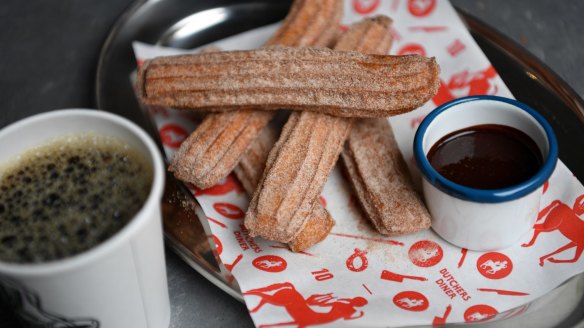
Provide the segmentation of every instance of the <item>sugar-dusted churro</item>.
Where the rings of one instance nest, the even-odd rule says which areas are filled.
[[[308,223],[307,217],[317,203],[316,198],[320,193],[336,161],[351,127],[353,119],[337,117],[310,111],[292,113],[284,127],[279,139],[269,155],[263,176],[249,206],[244,222],[252,235],[258,235],[267,239],[288,242],[293,239]],[[390,19],[386,17],[369,18],[351,27],[338,41],[338,45],[344,50],[350,49],[366,52],[387,52],[391,42],[387,40],[391,23]]]
[[[347,176],[356,193],[358,199],[367,216],[379,232],[386,235],[406,234],[429,228],[431,218],[420,196],[415,192],[407,166],[400,152],[387,119],[360,119],[355,121],[353,128],[348,138],[341,156],[347,172]]]
[[[304,48],[271,47],[252,50],[210,53],[167,57],[158,57],[146,62],[139,71],[138,91],[143,102],[150,105],[160,105],[172,107],[216,111],[243,109],[251,106],[267,110],[286,108],[346,117],[385,117],[408,112],[424,104],[436,93],[439,85],[439,68],[434,58],[428,58],[415,55],[398,56],[372,55],[348,51],[338,51],[322,48]]]
[[[248,194],[252,196],[260,180],[270,151],[278,138],[276,128],[269,124],[254,141],[248,150],[241,159],[234,171],[239,180]],[[307,222],[302,229],[288,244],[291,250],[295,252],[303,251],[321,241],[327,236],[334,225],[335,221],[321,204],[317,203],[307,218]]]
[[[295,47],[306,47],[310,46],[319,47],[327,47],[333,44],[338,34],[339,26],[343,13],[343,0],[321,0],[317,1],[309,0],[295,0],[281,26],[271,38],[267,41],[266,45],[275,45]]]
[[[216,184],[233,170],[239,160],[256,137],[274,116],[276,112],[246,109],[237,111],[213,113],[208,114],[202,123],[183,143],[178,153],[173,157],[170,168],[178,179],[192,183],[200,188],[207,188]],[[341,0],[325,0],[321,1],[295,0],[292,5],[289,13],[279,29],[266,44],[296,47],[315,46],[328,46],[333,40],[339,28],[343,5]]]
[[[200,125],[183,143],[172,159],[169,168],[177,178],[183,181],[192,183],[196,186],[203,189],[213,186],[230,173],[241,157],[241,153],[247,149],[250,143],[272,118],[272,112],[248,110],[221,113],[220,117],[210,117],[214,114],[207,115]]]
[[[254,140],[233,171],[245,190],[249,195],[253,195],[259,183],[266,165],[266,162],[270,151],[278,139],[278,129],[272,125],[267,125]]]

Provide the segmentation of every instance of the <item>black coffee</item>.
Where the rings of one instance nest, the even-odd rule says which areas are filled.
[[[106,240],[122,228],[140,209],[148,196],[152,181],[152,169],[146,158],[117,139],[93,135],[76,135],[51,142],[47,145],[30,150],[12,162],[0,168],[0,261],[20,263],[35,263],[60,259],[80,253]]]

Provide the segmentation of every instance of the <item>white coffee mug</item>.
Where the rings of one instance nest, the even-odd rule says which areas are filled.
[[[0,298],[14,307],[16,313],[25,324],[46,327],[90,327],[115,328],[144,327],[169,327],[170,311],[164,254],[160,202],[164,187],[164,171],[162,158],[158,149],[149,136],[135,124],[119,116],[102,111],[81,109],[70,109],[54,111],[30,117],[8,126],[0,131],[0,163],[10,159],[33,147],[45,144],[48,140],[67,135],[91,133],[118,138],[146,156],[152,166],[153,180],[149,195],[139,212],[118,232],[107,240],[88,250],[77,255],[52,262],[29,264],[0,263]]]
[[[528,106],[516,100],[494,96],[469,96],[443,104],[428,115],[419,126],[414,139],[414,156],[423,176],[423,188],[425,200],[432,217],[432,229],[447,241],[460,247],[478,251],[485,251],[501,249],[513,245],[532,228],[537,218],[543,186],[554,170],[557,162],[558,152],[556,137],[549,123],[537,112]],[[532,177],[518,184],[500,189],[477,189],[461,185],[447,179],[432,167],[426,156],[434,144],[443,137],[455,131],[482,124],[497,124],[511,127],[523,132],[533,140],[539,149],[543,158],[543,165]]]

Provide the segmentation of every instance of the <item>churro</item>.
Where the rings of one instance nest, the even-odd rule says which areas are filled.
[[[342,152],[341,157],[347,172],[347,176],[366,215],[380,233],[387,235],[395,235],[413,233],[430,227],[430,216],[420,196],[414,189],[406,164],[400,152],[387,119],[357,119]]]
[[[337,117],[310,111],[292,113],[284,127],[281,136],[269,154],[264,174],[252,199],[245,218],[245,224],[252,235],[258,235],[267,239],[288,242],[294,238],[307,224],[307,217],[317,204],[316,198],[320,193],[342,149],[343,144],[349,133],[353,119]],[[339,39],[338,44],[344,51],[348,48],[365,52],[386,53],[391,43],[389,32],[391,21],[388,17],[378,17],[365,20],[353,26]]]
[[[268,125],[254,141],[248,150],[241,159],[234,172],[248,194],[252,196],[260,181],[270,151],[277,140],[277,130],[273,125]],[[302,229],[288,244],[289,248],[295,252],[302,251],[316,244],[326,238],[335,223],[334,219],[330,215],[326,209],[319,203],[317,203],[307,218],[307,222]]]
[[[436,93],[439,85],[439,68],[434,58],[428,58],[415,55],[397,56],[365,54],[353,51],[338,51],[322,48],[304,48],[271,47],[252,50],[210,53],[156,58],[145,62],[139,71],[138,91],[144,104],[214,111],[226,111],[253,107],[266,110],[286,108],[346,117],[385,117],[408,112],[424,104]]]
[[[208,188],[216,184],[231,172],[250,145],[258,135],[277,113],[273,111],[264,111],[248,109],[228,112],[211,113],[207,115],[202,123],[183,143],[179,151],[173,158],[169,168],[177,178],[195,185],[200,188]],[[327,0],[319,1],[295,0],[292,5],[289,13],[276,33],[267,41],[266,45],[278,45],[295,47],[316,46],[326,46],[333,42],[339,27],[343,5],[341,0]]]

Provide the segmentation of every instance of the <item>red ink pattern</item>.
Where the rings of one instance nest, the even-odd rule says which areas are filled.
[[[360,250],[359,248],[355,248],[353,253],[346,261],[346,265],[349,270],[355,272],[360,272],[365,270],[368,266],[368,260],[366,256],[367,252],[367,251]],[[358,267],[355,263],[357,259],[359,259],[358,263]]]
[[[479,257],[476,265],[478,270],[480,274],[487,278],[492,279],[501,279],[506,277],[512,272],[513,268],[513,263],[509,257],[504,254],[497,252],[488,252]]]
[[[445,312],[441,315],[443,316],[435,316],[432,323],[433,327],[441,326],[442,325],[446,324],[446,321],[452,309],[452,305],[448,305],[445,310]]]
[[[245,215],[245,213],[242,209],[235,205],[228,203],[219,202],[214,204],[213,203],[213,207],[218,213],[227,218],[232,219],[238,220],[239,219],[243,219]]]
[[[225,267],[230,273],[236,265],[240,262],[243,257],[243,254],[239,254],[234,261],[230,264],[224,264]]]
[[[282,257],[274,255],[264,255],[266,256],[261,256],[253,260],[252,265],[256,268],[263,271],[268,272],[275,273],[284,271],[287,267],[287,262]]]
[[[364,315],[363,311],[358,311],[356,308],[365,306],[368,302],[364,297],[342,298],[336,298],[333,293],[321,294],[315,294],[305,298],[300,292],[296,290],[294,285],[289,282],[284,282],[246,291],[242,295],[260,297],[260,302],[253,308],[248,311],[254,313],[260,310],[264,305],[269,304],[278,307],[283,307],[292,319],[292,321],[263,325],[259,326],[264,328],[280,326],[291,326],[304,327],[334,322],[340,320],[352,320],[360,318]],[[319,308],[319,311],[315,311],[313,307]],[[328,313],[322,310],[328,308]]]
[[[179,148],[182,142],[187,138],[189,134],[185,129],[180,126],[176,124],[167,124],[160,128],[160,134],[162,142],[165,146],[175,149]]]
[[[242,187],[232,174],[230,174],[225,178],[218,184],[214,186],[204,190],[196,189],[195,196],[200,196],[205,195],[216,196],[228,194],[228,193],[233,191],[240,192],[242,191]]]
[[[496,94],[496,86],[491,87],[491,80],[498,75],[492,66],[490,66],[484,70],[473,72],[466,70],[453,75],[447,84],[442,80],[437,94],[432,98],[434,104],[438,106],[446,102],[453,100],[457,98],[452,92],[455,91],[462,93],[460,96],[466,96],[492,94]]]
[[[475,305],[468,308],[464,313],[464,318],[466,322],[472,322],[485,321],[496,315],[498,312],[496,309],[488,305],[481,304]]]
[[[395,295],[393,299],[393,303],[398,307],[404,310],[418,312],[426,310],[429,306],[429,302],[427,298],[422,294],[418,292],[414,291],[404,291]]]
[[[460,268],[461,268],[463,264],[469,249],[463,248],[461,250],[461,257],[458,263],[457,267]]]
[[[411,246],[408,252],[408,256],[413,264],[419,267],[431,267],[436,265],[442,260],[443,256],[443,251],[439,244],[435,242],[427,240],[423,240],[415,243]]]
[[[540,258],[539,265],[544,266],[545,259],[551,263],[574,263],[578,261],[584,250],[584,221],[579,218],[584,212],[584,194],[576,198],[572,208],[559,200],[555,200],[541,211],[538,216],[538,222],[543,219],[544,221],[534,225],[534,233],[532,238],[528,243],[521,245],[524,247],[529,247],[533,245],[540,233],[545,232],[559,231],[563,236],[567,238],[570,242],[549,254],[545,255]],[[573,258],[569,259],[557,259],[553,256],[572,248],[576,248]]]
[[[361,236],[353,235],[338,233],[330,233],[330,235],[349,238],[365,240],[377,242],[384,243],[392,245],[396,245],[403,246],[404,244],[405,243],[399,241],[387,239],[370,237]]]
[[[493,292],[499,295],[512,296],[526,296],[530,294],[528,293],[514,291],[504,290],[488,288],[477,288],[478,291],[487,292]]]
[[[463,51],[464,51],[466,47],[459,39],[455,39],[451,44],[447,46],[447,52],[453,57],[457,56],[459,54]]]
[[[408,12],[415,17],[423,17],[427,16],[432,13],[436,6],[436,0],[408,0]]]
[[[207,220],[218,225],[223,228],[224,228],[228,227],[223,223],[210,217],[207,217]]]
[[[379,7],[381,0],[352,0],[353,8],[358,14],[365,15],[371,14],[373,12]]]
[[[403,283],[402,282],[406,279],[423,281],[427,281],[428,279],[424,277],[418,276],[414,276],[398,274],[387,270],[383,270],[381,274],[381,279],[386,280]]]
[[[417,43],[409,43],[401,47],[397,54],[397,55],[401,55],[416,54],[422,56],[426,56],[426,52],[425,48],[421,45]]]

